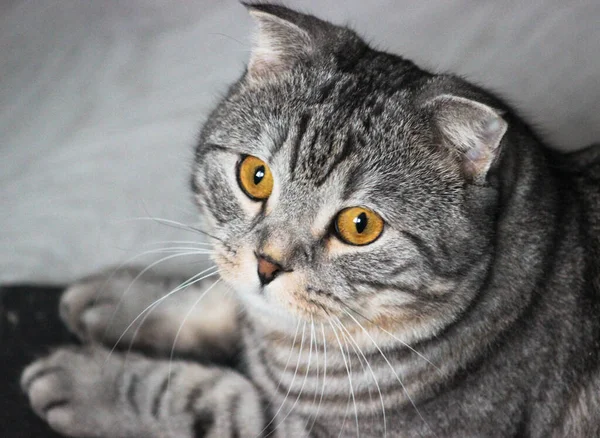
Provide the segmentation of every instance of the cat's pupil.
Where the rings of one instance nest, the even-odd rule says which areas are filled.
[[[367,225],[368,221],[367,215],[363,212],[358,215],[358,216],[354,218],[354,222],[358,233],[362,233],[365,229]]]
[[[256,170],[254,176],[254,184],[257,185],[262,181],[265,175],[265,167],[261,165]]]

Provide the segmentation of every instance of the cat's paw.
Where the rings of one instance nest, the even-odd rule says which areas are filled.
[[[161,314],[160,309],[144,313],[144,309],[164,296],[168,287],[169,279],[160,279],[149,274],[138,277],[139,272],[134,270],[122,270],[100,274],[86,278],[74,284],[65,291],[60,302],[60,315],[67,327],[83,341],[88,341],[92,340],[106,343],[115,342],[120,339],[125,342],[132,341],[134,332],[139,341],[143,342],[144,335],[152,325],[153,321]],[[141,325],[145,325],[145,330],[141,331]]]
[[[114,363],[106,367],[108,357],[106,351],[95,348],[62,348],[46,358],[36,361],[25,369],[21,378],[21,387],[28,397],[35,413],[47,422],[55,431],[68,436],[107,436],[105,432],[112,429],[112,423],[124,421],[114,415],[115,383],[116,376]]]
[[[226,296],[221,284],[215,285],[215,278],[207,279],[188,287],[182,287],[183,279],[158,276],[132,269],[127,270],[111,271],[84,279],[68,288],[62,296],[60,304],[60,314],[67,327],[82,340],[100,342],[112,348],[118,344],[126,349],[130,347],[168,352],[173,348],[180,352],[212,351],[225,355],[236,345],[232,336],[236,334],[236,308],[231,299]],[[210,287],[210,294],[205,294]]]

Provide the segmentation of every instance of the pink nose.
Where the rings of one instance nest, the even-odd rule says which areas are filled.
[[[269,283],[282,271],[282,267],[276,262],[261,255],[257,255],[258,263],[258,275],[262,285],[265,285]]]

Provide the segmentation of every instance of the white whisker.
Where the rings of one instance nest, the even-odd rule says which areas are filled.
[[[409,393],[404,384],[396,372],[394,368],[383,352],[368,332],[349,312],[345,310],[345,312],[349,317],[353,319],[356,324],[361,328],[377,349],[388,365],[396,377],[408,399],[421,419],[436,437],[437,435],[429,425],[422,415]]]
[[[316,363],[316,380],[318,384],[320,374],[318,346],[318,340],[315,334],[314,336],[315,331],[314,324],[314,319],[311,315],[311,340],[314,340],[315,349]],[[316,402],[317,396],[319,392],[315,391],[311,407],[312,408]],[[310,416],[306,422],[305,427],[310,420]]]
[[[323,380],[321,393],[318,406],[310,428],[307,434],[309,436],[318,418],[319,411],[321,406],[324,394],[325,386],[326,382],[327,360],[327,354],[326,339],[323,322],[321,323],[324,351]]]
[[[213,244],[208,242],[204,242],[193,240],[164,240],[162,241],[158,241],[150,242],[145,245],[149,246],[153,246],[161,244],[180,244],[201,245],[208,246],[212,247]]]
[[[136,328],[133,334],[128,347],[127,355],[130,353],[138,333],[145,321],[154,310],[159,305],[163,302],[162,298],[166,298],[167,296],[186,288],[208,277],[208,276],[198,279],[197,278],[201,276],[210,270],[216,268],[216,266],[211,266],[181,283],[174,289],[168,293],[168,294],[153,302],[150,309],[145,309],[146,313]],[[217,272],[209,274],[209,276],[219,272],[217,269]],[[125,331],[123,334],[127,333]]]
[[[383,420],[384,430],[384,437],[388,436],[387,435],[387,424],[385,410],[385,406],[381,390],[378,381],[374,372],[369,362],[364,354],[348,330],[338,318],[338,322],[340,327],[346,332],[349,337],[350,341],[356,345],[356,347],[362,356],[374,380],[380,399],[381,403]]]
[[[345,328],[341,322],[336,316],[332,321],[340,328],[342,329],[341,334],[344,340],[349,361],[350,370],[352,371],[352,368],[350,358],[350,350],[348,346],[348,336],[344,332]],[[354,352],[358,359],[362,369],[365,374],[367,371],[362,359],[354,345],[350,342],[350,346]],[[372,403],[372,395],[369,387],[369,396]]]
[[[120,342],[130,328],[144,315],[150,310],[175,293],[182,289],[211,276],[218,274],[218,270],[216,267],[212,267],[207,269],[201,273],[196,275],[197,276],[211,269],[217,269],[217,270],[206,275],[192,282],[186,282],[155,301],[149,305],[143,310],[138,315],[125,329],[121,335],[117,340],[110,351],[108,356],[106,360],[108,359]]]
[[[282,424],[293,411],[299,400],[301,396],[309,374],[311,363],[312,354],[313,338],[313,331],[310,331],[310,337],[311,335],[309,346],[309,350],[308,363],[306,371],[303,382],[301,386],[297,397],[293,404],[287,413],[281,421]],[[302,356],[300,354],[299,358]],[[270,434],[266,435],[269,436]],[[291,384],[290,387],[291,390]]]
[[[335,337],[339,345],[345,367],[347,372],[350,388],[350,392],[351,398],[353,402],[355,412],[357,435],[359,435],[359,429],[357,409],[354,391],[353,388],[351,375],[349,366],[347,362],[344,354],[344,350],[341,342],[334,327],[331,319],[329,319],[329,323],[332,328]],[[344,419],[338,438],[343,433],[344,427],[347,415],[347,410]],[[349,405],[349,401],[347,407],[347,409]]]
[[[116,222],[118,223],[134,221],[152,221],[164,225],[168,225],[175,228],[207,236],[216,240],[222,241],[221,239],[193,226],[188,225],[172,220],[160,218],[152,217],[136,217],[132,218],[126,219]]]
[[[441,369],[421,353],[404,341],[403,341],[390,332],[383,328],[366,317],[354,309],[349,306],[346,306],[349,310],[353,312],[375,326],[381,331],[387,334],[400,343],[408,349],[416,354],[432,366],[439,372],[442,373]]]
[[[155,266],[161,263],[174,258],[192,254],[196,254],[196,252],[187,252],[183,253],[179,253],[168,256],[156,261],[152,263],[137,274],[134,278],[130,283],[121,296],[107,324],[107,330],[116,315],[122,304],[124,298],[138,279],[149,270]],[[106,330],[105,333],[106,336]]]
[[[214,288],[222,279],[219,278],[203,292],[202,292],[198,298],[193,304],[184,317],[182,322],[179,327],[176,333],[172,346],[169,358],[168,376],[167,387],[167,391],[169,390],[171,381],[171,374],[172,364],[174,353],[180,333],[184,326],[187,320],[195,308],[208,292]]]
[[[290,385],[286,394],[283,401],[271,420],[265,426],[256,436],[255,438],[263,434],[268,427],[274,422],[277,416],[283,407],[290,393],[298,371],[304,342],[305,336],[306,321],[304,321],[301,340],[300,349],[295,370]],[[277,424],[271,433],[275,430],[278,425]],[[280,383],[283,378],[283,373],[281,378]]]

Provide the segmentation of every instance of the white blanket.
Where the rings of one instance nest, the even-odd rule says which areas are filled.
[[[156,217],[190,224],[199,221],[187,185],[194,142],[201,123],[226,87],[239,74],[248,55],[252,20],[237,1],[179,0],[50,0],[46,1],[4,0],[0,7],[0,282],[65,282],[129,258],[150,247],[151,241],[198,240],[199,235],[134,217]],[[572,150],[600,139],[600,4],[599,0],[489,2],[460,0],[318,1],[290,1],[286,3],[342,24],[349,24],[379,48],[403,54],[422,65],[438,71],[455,71],[500,93],[522,111],[557,148]],[[185,271],[194,270],[207,256],[182,257],[178,267]],[[147,265],[150,255],[135,260]]]

